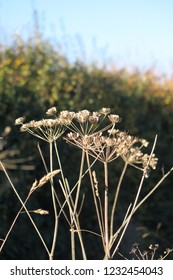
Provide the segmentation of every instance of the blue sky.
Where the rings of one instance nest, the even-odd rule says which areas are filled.
[[[106,62],[108,66],[134,67],[136,66],[143,70],[154,66],[158,71],[165,73],[173,73],[173,0],[72,0],[0,0],[0,38],[1,42],[9,41],[13,33],[19,33],[23,36],[27,36],[31,34],[33,29],[33,9],[37,10],[41,30],[46,38],[51,38],[54,42],[61,43],[65,51],[71,58],[79,56],[87,61],[98,60],[96,61]]]

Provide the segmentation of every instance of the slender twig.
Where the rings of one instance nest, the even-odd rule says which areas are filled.
[[[165,174],[158,182],[151,190],[146,196],[145,194],[145,196],[137,205],[134,210],[134,212],[150,197],[156,190],[161,184],[170,174],[173,170],[173,167],[166,173]]]
[[[84,166],[85,152],[86,151],[82,150],[82,154],[81,159],[80,169],[78,183],[76,194],[75,198],[74,213],[76,213],[78,204],[80,189],[82,180],[83,168]]]
[[[94,159],[94,161],[90,164],[89,168],[86,169],[86,170],[82,175],[81,179],[83,179],[84,176],[88,173],[90,168],[96,163],[97,159],[98,158]],[[72,189],[71,187],[70,193],[69,191],[68,197],[70,197],[72,193],[73,193],[76,188],[78,184],[78,180],[75,185],[74,185]],[[59,217],[61,214],[61,213],[63,210],[67,202],[67,200],[65,200],[62,206],[58,215]]]
[[[108,220],[109,216],[108,209],[109,204],[108,199],[108,166],[107,162],[104,162],[104,169],[105,183],[105,187],[104,204],[104,220],[105,236],[105,245],[106,255],[106,259],[109,259],[110,258],[109,241],[109,227]]]
[[[71,243],[71,250],[72,260],[75,260],[76,259],[75,246],[75,234],[74,227],[75,227],[72,213],[69,208],[70,220],[70,227]],[[70,189],[67,179],[65,179],[65,183],[66,181],[64,188],[65,195],[64,195],[66,200],[67,199],[68,199],[68,203],[72,204],[71,205],[72,209],[74,209],[74,201],[72,195],[68,196],[68,194],[70,191]]]
[[[119,179],[119,180],[116,191],[113,204],[111,213],[110,226],[110,239],[112,239],[114,227],[114,225],[115,211],[116,207],[119,194],[123,179],[127,169],[128,164],[129,163],[125,162],[121,175]]]
[[[10,234],[13,228],[16,223],[17,220],[23,209],[23,206],[22,206],[16,215],[16,216],[13,221],[4,239],[2,245],[1,243],[0,252],[1,252],[4,246],[7,241]],[[30,194],[29,194],[23,203],[24,203],[25,206],[30,196]],[[30,212],[29,210],[28,212]]]
[[[70,201],[67,195],[66,196],[66,192],[62,182],[59,180],[60,185],[65,197],[67,200],[68,208],[69,206],[70,215],[72,215],[74,222],[75,225],[78,233],[80,243],[83,257],[84,260],[88,259],[87,258],[85,251],[84,245],[83,243],[82,236],[80,232],[79,220],[78,219],[77,215],[74,214],[73,209],[71,205]],[[67,184],[67,180],[65,183]]]
[[[133,212],[133,214],[136,212],[139,207],[141,207],[142,204],[156,191],[161,184],[170,174],[173,170],[173,166],[158,182],[145,197],[137,204]],[[128,221],[129,217],[129,215],[123,222],[119,228],[113,236],[112,238],[113,242],[124,227]]]
[[[63,191],[64,195],[68,205],[69,206],[71,207],[70,203],[69,202],[69,197],[71,201],[72,199],[71,193],[68,197],[68,195],[70,191],[70,189],[67,181],[64,176],[61,162],[57,146],[56,141],[54,141],[54,144],[57,158],[58,162],[59,165],[62,172],[61,172],[63,184],[61,182],[61,187]],[[80,185],[81,185],[82,173],[84,161],[84,154],[82,154],[82,156],[80,172],[81,173],[79,177],[78,184],[78,188],[77,195],[79,195]],[[85,259],[86,259],[86,255],[84,247],[81,233],[79,231],[79,234],[78,234],[81,246],[83,257]],[[72,212],[74,213],[73,218],[76,214],[76,219],[77,219],[76,223],[78,226],[79,228],[79,221],[75,208],[75,212],[73,211],[72,211],[72,207],[71,209],[69,209],[70,213],[71,216]],[[78,197],[76,201],[76,206],[77,208],[78,199]],[[73,208],[76,207],[73,205]],[[74,238],[72,237],[73,238],[73,242],[74,242]],[[73,201],[72,203],[73,204]],[[74,249],[74,246],[73,247]]]
[[[23,208],[25,209],[26,213],[28,216],[36,231],[43,245],[49,256],[50,256],[50,253],[48,248],[41,234],[40,235],[40,231],[39,231],[37,226],[36,225],[29,212],[20,196],[17,191],[8,174],[5,168],[4,167],[3,163],[0,160],[0,162],[2,169],[4,172],[11,186],[17,197],[22,205]]]
[[[37,147],[41,158],[45,169],[47,173],[49,172],[48,169],[46,162],[43,155],[42,151],[40,147],[40,145],[41,144],[37,143]]]
[[[93,231],[85,229],[80,229],[81,232],[85,232],[90,233],[99,237],[101,238],[103,237],[99,234]],[[74,230],[74,232],[77,232],[77,230]]]
[[[61,214],[61,212],[62,212],[68,224],[70,225],[70,222],[63,208],[64,208],[63,206],[66,202],[62,205],[55,190],[54,188],[54,191],[55,197],[60,208],[60,213],[58,215],[58,220]],[[49,173],[47,165],[45,160],[41,149],[39,143],[37,145],[39,152],[40,155],[44,166],[46,172]],[[62,168],[61,170],[61,174],[63,174]]]
[[[91,185],[92,189],[93,196],[96,212],[99,226],[101,235],[102,237],[102,241],[104,249],[105,250],[104,233],[104,228],[103,219],[100,217],[102,217],[102,213],[101,215],[99,209],[96,196],[94,186],[92,174],[91,170],[91,166],[89,158],[89,155],[87,151],[86,152],[86,157],[87,161],[88,169],[90,180]],[[102,208],[101,209],[102,211]]]
[[[75,202],[74,204],[72,200],[72,202],[74,215],[75,216],[77,215],[78,217],[77,210],[79,198],[80,190],[82,179],[83,170],[84,164],[85,153],[83,149],[82,151],[81,161],[80,168],[79,177],[78,182],[77,189],[75,197]],[[71,242],[72,258],[74,261],[75,257],[75,240],[74,231],[74,227],[73,223],[74,224],[73,218],[71,215]],[[68,188],[68,191],[67,196],[70,191],[70,188]],[[72,196],[70,196],[70,199],[72,199]],[[68,187],[68,184],[65,185]],[[81,237],[82,239],[82,236]]]
[[[157,140],[157,134],[155,137],[153,146],[147,163],[145,169],[144,169],[142,177],[137,191],[131,212],[129,215],[127,219],[127,221],[125,225],[121,235],[115,248],[111,257],[115,256],[114,255],[117,251],[124,235],[129,224],[132,217],[134,213],[135,208],[137,204],[142,187],[147,174],[149,165],[152,155],[153,155]]]
[[[54,215],[55,222],[54,226],[54,230],[52,243],[51,250],[50,259],[52,260],[54,256],[55,247],[57,238],[58,226],[58,221],[57,210],[55,196],[54,185],[53,178],[52,176],[50,180],[51,186],[52,202],[53,203]],[[53,163],[52,146],[52,142],[49,143],[49,149],[50,147],[49,151],[50,161],[50,172],[54,171],[53,170]]]
[[[86,260],[87,258],[84,246],[84,244],[82,236],[80,229],[80,226],[79,217],[77,213],[78,212],[74,212],[74,204],[72,199],[72,203],[68,205],[72,205],[72,209],[70,206],[70,213],[73,221],[74,217],[76,219],[74,220],[76,228],[78,232],[78,235],[81,247],[83,259]],[[70,189],[67,179],[65,180],[68,192],[70,191]]]
[[[128,207],[127,212],[126,210],[125,216],[121,225],[123,225],[123,227],[120,226],[116,233],[112,236],[111,235],[110,241],[110,245],[109,246],[111,251],[111,249],[115,241],[118,236],[119,233],[125,225],[128,217],[129,211],[130,213],[130,209],[132,206],[132,202]]]

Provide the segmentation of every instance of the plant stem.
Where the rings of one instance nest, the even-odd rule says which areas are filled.
[[[51,186],[52,202],[53,203],[54,215],[55,222],[54,226],[54,230],[52,243],[50,256],[50,260],[52,260],[54,256],[55,247],[56,243],[58,227],[58,220],[56,204],[55,195],[54,185],[53,181],[53,177],[52,176],[50,180]],[[53,161],[52,146],[52,142],[50,142],[49,145],[50,151],[49,149],[50,163],[50,172],[53,172]]]
[[[118,184],[115,195],[113,204],[112,209],[111,215],[110,226],[110,239],[112,239],[113,235],[114,225],[114,221],[115,211],[116,207],[119,194],[122,182],[123,179],[127,168],[128,164],[129,163],[125,162],[120,178]]]
[[[75,260],[76,259],[75,254],[75,236],[74,227],[72,224],[71,228],[70,232],[71,230],[71,250],[72,260]]]
[[[144,181],[144,180],[146,177],[146,176],[148,169],[149,165],[152,155],[153,155],[157,140],[157,135],[156,135],[152,149],[147,163],[144,169],[142,177],[138,188],[137,193],[135,197],[135,199],[130,213],[128,217],[127,216],[127,221],[125,225],[121,235],[115,248],[113,252],[112,257],[114,256],[114,255],[117,251],[124,235],[128,226],[133,215],[134,214],[138,199],[139,199],[139,197]]]
[[[38,235],[45,249],[49,256],[50,256],[50,253],[48,248],[41,234],[40,235],[40,230],[39,232],[38,228],[35,223],[26,207],[24,202],[22,200],[10,178],[8,174],[1,161],[0,162],[0,163],[5,174],[8,180],[16,195],[22,205],[23,208],[25,209],[26,213],[28,216]]]
[[[103,230],[104,225],[100,216],[99,208],[98,205],[96,196],[94,186],[92,174],[91,170],[91,166],[88,153],[86,150],[86,156],[88,168],[89,175],[92,189],[93,196],[96,212],[99,226],[102,239],[103,247],[104,247],[104,251],[105,251],[105,247],[104,234],[104,228]]]
[[[77,209],[79,198],[81,184],[83,171],[84,164],[85,152],[86,151],[82,150],[82,153],[81,162],[79,176],[77,189],[75,199],[75,203],[73,207],[74,211],[74,216],[76,215],[77,217]],[[71,243],[72,257],[73,261],[75,258],[75,244],[74,227],[74,222],[72,217],[71,222]],[[69,191],[70,193],[70,190]]]
[[[161,184],[170,174],[173,170],[173,166],[158,182],[151,190],[148,194],[146,194],[142,200],[137,204],[133,211],[133,215],[136,212],[139,207],[141,207],[141,206],[152,194],[153,193],[154,193]],[[112,238],[112,242],[114,242],[115,238],[117,237],[120,232],[124,227],[128,221],[129,217],[128,215],[124,220],[120,227],[119,228],[113,236]]]
[[[59,180],[60,185],[65,197],[67,201],[67,204],[69,208],[70,215],[72,218],[76,227],[76,228],[78,235],[81,247],[83,259],[85,260],[87,259],[84,246],[82,236],[81,234],[79,221],[77,213],[75,215],[73,209],[70,203],[70,200],[67,192],[66,194],[67,189],[68,191],[68,187],[64,187],[61,181]],[[64,183],[68,184],[66,179],[66,182]]]
[[[148,198],[149,197],[150,197],[153,192],[156,191],[156,190],[166,178],[167,177],[168,177],[173,170],[173,166],[158,182],[151,190],[146,196],[145,194],[145,196],[137,205],[134,210],[134,213]]]
[[[105,252],[106,254],[105,259],[109,259],[110,258],[109,241],[109,231],[108,216],[109,218],[108,208],[109,204],[108,206],[108,166],[107,162],[104,162],[104,168],[105,184],[105,188],[104,205],[104,214],[105,230],[105,248],[106,252]]]
[[[64,176],[61,162],[57,146],[56,141],[54,141],[54,145],[57,158],[59,166],[60,167],[63,184],[61,182],[61,187],[65,198],[67,202],[69,209],[70,215],[74,214],[73,215],[73,220],[76,214],[76,220],[78,221],[75,221],[75,226],[77,226],[78,230],[78,234],[81,246],[81,247],[83,258],[83,259],[87,260],[83,242],[82,235],[80,231],[80,226],[79,219],[77,213],[74,213],[73,214],[72,208],[69,199],[72,201],[72,198],[70,189],[68,185],[67,181]],[[80,189],[80,186],[81,182],[80,183],[78,180],[78,189]],[[83,176],[81,172],[80,178],[80,182]],[[84,159],[83,157],[82,161],[84,161]],[[83,169],[83,167],[80,168]],[[74,210],[74,205],[73,208]],[[84,154],[83,156],[84,158]]]
[[[76,213],[78,204],[80,190],[82,178],[84,163],[85,156],[85,152],[86,151],[82,150],[82,153],[81,162],[79,176],[77,189],[75,198],[74,213]]]
[[[23,209],[23,205],[18,212],[10,227],[10,228],[7,233],[4,240],[3,241],[2,245],[1,243],[0,252],[1,252],[10,234],[10,233],[12,230],[19,216]],[[30,196],[30,194],[29,194],[23,203],[24,203],[25,206],[26,204],[26,203],[28,200]]]

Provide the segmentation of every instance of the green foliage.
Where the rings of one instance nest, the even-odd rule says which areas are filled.
[[[173,120],[173,83],[171,79],[163,81],[161,77],[157,78],[152,70],[142,74],[138,71],[130,72],[124,69],[121,69],[109,71],[96,65],[86,65],[82,62],[78,61],[72,64],[68,60],[61,52],[48,42],[39,37],[35,38],[33,35],[27,42],[18,37],[9,47],[1,47],[0,54],[0,102],[1,106],[0,115],[0,134],[8,124],[13,130],[7,137],[7,148],[10,146],[20,149],[22,155],[30,155],[35,154],[37,147],[32,145],[30,136],[25,135],[21,135],[13,125],[14,121],[17,117],[24,116],[29,120],[42,118],[46,110],[52,106],[56,106],[61,110],[66,109],[70,110],[81,109],[97,110],[103,107],[109,107],[123,118],[121,126],[133,134],[143,137],[152,142],[156,134],[158,134],[158,140],[156,153],[159,158],[159,164],[156,176],[153,176],[153,182],[148,183],[147,188],[154,183],[158,176],[162,177],[162,172],[172,166],[173,160],[173,144],[172,140]],[[161,226],[157,239],[153,242],[163,243],[162,246],[171,246],[173,239],[173,226],[169,223],[173,220],[173,215],[170,208],[173,201],[172,184],[172,177],[170,176],[160,191],[149,204],[142,208],[136,218],[137,223],[141,223],[152,232],[150,236],[155,236],[155,229],[159,223],[163,224],[163,231]],[[14,216],[16,199],[8,188],[8,193],[0,193],[0,209],[2,210],[0,232],[0,237],[6,232],[9,222],[9,217]],[[25,171],[12,173],[13,178],[20,178],[16,183],[27,187],[34,179],[39,177],[41,165],[41,161],[35,158],[36,170],[23,175]],[[9,249],[5,252],[2,258],[27,258],[26,255],[31,258],[33,252],[28,253],[28,247],[36,246],[30,234],[28,241],[22,249],[22,252],[14,249],[10,256]],[[67,150],[62,143],[61,152],[68,171],[71,175],[73,181],[73,171],[69,165],[75,166],[78,159],[72,150]],[[124,201],[126,201],[126,197],[130,197],[131,190],[139,182],[139,178],[134,178],[132,173],[129,169],[128,182],[129,188],[125,188],[124,193]],[[0,174],[0,179],[1,185],[6,184],[4,175]],[[46,231],[47,222],[40,221],[42,228]],[[14,233],[10,242],[13,243],[17,238]],[[63,247],[56,257],[58,257],[63,255]],[[27,232],[28,228],[20,229],[22,233]],[[46,196],[41,196],[42,200],[46,202]],[[8,201],[8,205],[4,206],[4,199]],[[67,166],[67,156],[70,159]],[[112,170],[113,177],[116,170]],[[149,238],[148,243],[154,240]],[[39,249],[36,256],[39,258]],[[86,207],[89,207],[89,201]],[[22,177],[22,185],[20,180]]]

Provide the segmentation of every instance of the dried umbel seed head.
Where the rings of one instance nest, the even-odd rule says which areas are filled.
[[[159,244],[155,244],[153,245],[152,243],[149,247],[150,250],[157,250],[159,246]]]
[[[73,133],[71,132],[67,134],[67,138],[70,140],[74,140],[78,138],[79,137],[79,133]]]
[[[145,168],[147,165],[148,163],[148,166],[152,168],[152,169],[156,169],[157,164],[158,160],[159,159],[155,157],[155,154],[152,154],[151,158],[148,154],[144,154],[142,158],[143,167]],[[148,162],[149,160],[149,164]]]
[[[87,150],[90,155],[99,160],[103,162],[110,162],[114,160],[118,157],[122,155],[127,153],[127,152],[133,144],[137,141],[135,137],[133,137],[122,131],[116,130],[110,130],[109,132],[104,134],[100,131],[90,135],[87,134],[83,135],[79,133],[70,132],[67,135],[64,139],[69,143],[73,145],[86,151]],[[110,132],[113,132],[111,136]]]
[[[149,143],[147,140],[143,139],[139,139],[139,140],[144,147],[148,147]]]
[[[23,124],[24,120],[24,117],[20,117],[15,120],[15,125],[19,125]]]
[[[16,121],[19,125],[19,121],[21,124],[20,131],[23,132],[27,132],[36,137],[50,143],[51,142],[55,141],[64,133],[65,129],[65,127],[60,118],[47,118],[49,119],[44,119],[37,121],[33,120],[27,123],[21,123],[21,121],[20,119]]]
[[[48,115],[54,115],[58,112],[57,111],[56,107],[53,107],[51,108],[46,111],[47,116]]]
[[[59,116],[59,120],[62,124],[66,126],[70,125],[72,121],[75,116],[75,112],[71,112],[66,110],[62,111],[61,111]]]
[[[25,131],[27,129],[38,129],[42,127],[47,127],[52,128],[57,126],[58,124],[59,126],[59,120],[57,119],[41,119],[43,120],[35,121],[33,120],[28,123],[22,125],[21,127],[21,131]]]
[[[109,130],[108,131],[108,132],[110,136],[114,136],[120,131],[116,129],[111,129]]]
[[[103,136],[100,134],[96,135],[93,139],[92,149],[88,151],[90,154],[96,156],[100,160],[104,162],[110,162],[114,160],[118,157],[127,152],[134,143],[136,140],[136,138],[129,135],[124,132],[120,131],[113,135]]]
[[[39,120],[39,124],[45,127],[54,128],[52,127],[57,127],[59,124],[59,120],[57,119],[44,119],[44,121],[43,119],[41,123]]]
[[[119,123],[121,121],[121,117],[120,119],[119,115],[111,114],[112,115],[108,115],[109,120],[114,124]]]
[[[164,254],[168,254],[173,251],[173,249],[169,248],[166,248],[164,252]]]
[[[101,110],[97,111],[91,112],[87,110],[82,110],[76,113],[72,112],[73,114],[69,124],[65,125],[73,132],[78,132],[81,136],[82,137],[86,135],[90,136],[94,136],[95,134],[99,132],[103,132],[109,129],[114,127],[114,123],[105,124],[104,126],[104,121],[106,117],[107,114],[111,112],[109,108],[102,108]],[[64,111],[60,113],[60,118],[62,117],[67,120],[69,113],[68,111]]]
[[[99,121],[100,113],[98,112],[93,112],[89,117],[89,122],[92,123],[97,123]]]
[[[26,132],[28,129],[28,125],[27,124],[23,124],[20,129],[21,132]]]
[[[105,137],[104,141],[107,147],[110,147],[114,146],[115,142],[113,138],[107,137]]]
[[[143,154],[140,149],[139,147],[133,147],[131,148],[130,148],[128,152],[125,156],[127,161],[129,164],[132,163],[139,163],[140,159],[142,158]]]
[[[136,141],[134,143],[135,145],[132,145],[128,151],[122,155],[123,160],[132,166],[142,171],[145,171],[145,177],[147,178],[151,169],[156,169],[158,158],[155,157],[155,154],[150,155],[146,154],[145,155],[142,151],[143,146],[147,147],[148,143],[146,140],[142,139],[137,139],[136,137]],[[139,143],[139,145],[138,147],[135,143]],[[140,144],[141,142],[142,144],[141,146]],[[141,164],[141,168],[140,166]]]
[[[69,110],[65,110],[60,112],[60,117],[65,119],[69,119],[70,117],[71,121],[75,116],[75,112],[67,111]]]
[[[89,120],[90,112],[87,110],[81,110],[83,111],[79,111],[79,112],[75,114],[75,117],[78,122],[83,123]]]
[[[103,108],[98,112],[101,114],[105,115],[105,116],[109,114],[111,112],[110,108]]]
[[[134,243],[130,252],[130,254],[135,254],[137,251],[139,247],[139,244],[138,243]]]

